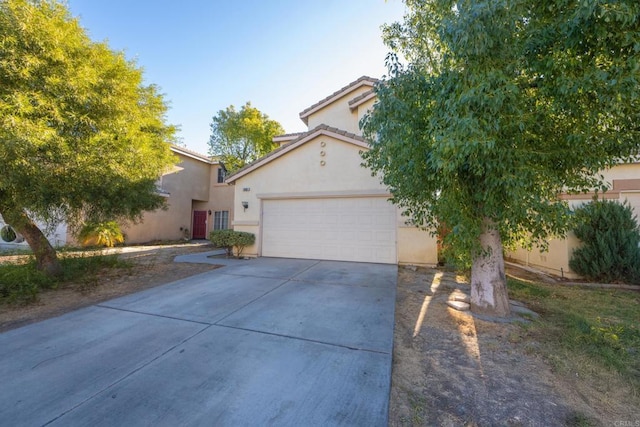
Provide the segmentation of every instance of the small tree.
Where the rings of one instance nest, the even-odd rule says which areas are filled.
[[[218,156],[229,172],[233,172],[241,168],[246,164],[251,162],[273,150],[276,146],[273,142],[274,136],[284,133],[284,129],[277,121],[271,120],[268,116],[252,106],[248,101],[238,112],[233,105],[219,111],[212,119],[211,128],[212,132],[209,143],[209,153],[214,156]]]
[[[579,274],[592,280],[610,282],[620,281],[640,284],[640,232],[637,221],[632,209],[627,202],[621,204],[614,201],[598,200],[578,208],[575,213],[577,224],[574,230],[575,235],[583,242],[583,246],[575,250],[569,263],[570,267]]]

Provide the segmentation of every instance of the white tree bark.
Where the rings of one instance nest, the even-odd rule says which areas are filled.
[[[471,279],[471,311],[478,314],[499,317],[509,317],[510,311],[507,289],[501,238],[499,231],[492,220],[485,218],[483,222],[483,231],[480,237],[480,243],[485,252],[479,254],[472,260]]]

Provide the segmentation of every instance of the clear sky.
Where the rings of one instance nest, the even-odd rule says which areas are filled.
[[[380,25],[401,20],[405,8],[400,0],[78,0],[67,0],[68,7],[95,41],[107,41],[112,49],[122,51],[144,69],[146,82],[159,85],[170,106],[168,122],[180,126],[179,136],[187,148],[207,154],[211,119],[218,111],[232,104],[238,108],[248,101],[255,107],[282,124],[287,133],[307,130],[299,116],[299,112],[361,76],[380,77],[386,73],[384,62],[388,49],[382,42]]]

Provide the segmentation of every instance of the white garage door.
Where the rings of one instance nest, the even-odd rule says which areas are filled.
[[[364,197],[356,198],[289,199],[285,200],[265,200],[263,204],[262,256],[334,260],[383,263],[396,263],[396,214],[395,207],[389,203],[385,197]]]

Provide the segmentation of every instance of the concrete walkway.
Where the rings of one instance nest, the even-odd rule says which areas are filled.
[[[387,425],[390,384],[397,266],[306,260],[260,258],[246,261],[224,260],[226,267],[73,312],[63,316],[0,334],[0,424],[13,426],[72,425],[183,426],[254,425]],[[198,254],[179,258],[186,262],[222,262]]]

